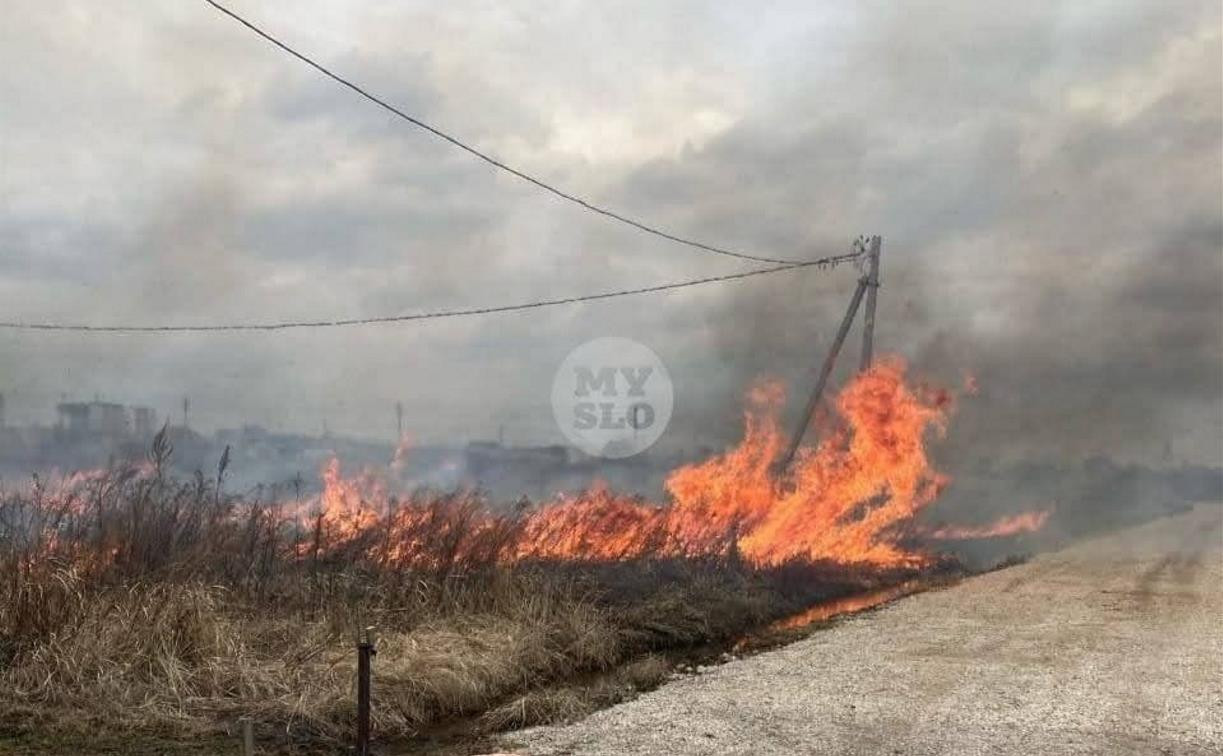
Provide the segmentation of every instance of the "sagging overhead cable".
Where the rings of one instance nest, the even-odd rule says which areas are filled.
[[[245,27],[279,49],[318,71],[324,75],[398,117],[495,167],[556,196],[590,211],[655,236],[689,247],[724,256],[765,263],[779,264],[815,262],[807,260],[788,260],[751,254],[705,243],[676,235],[606,208],[555,186],[535,176],[511,166],[440,129],[407,113],[359,85],[331,70],[215,0],[204,0],[216,10]]]
[[[859,251],[820,259],[780,265],[741,272],[644,287],[502,305],[461,308],[399,315],[342,319],[188,325],[94,325],[88,324],[14,321],[0,321],[0,329],[13,330],[100,333],[179,333],[212,332],[273,331],[297,329],[331,328],[408,322],[519,311],[628,296],[663,292],[712,283],[737,280],[784,271],[815,267],[825,268],[856,260],[862,255]]]

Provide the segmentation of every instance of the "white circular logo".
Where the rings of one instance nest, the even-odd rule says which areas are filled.
[[[631,339],[619,337],[603,337],[586,342],[569,353],[555,374],[552,389],[552,405],[555,419],[566,438],[575,446],[590,455],[612,458],[626,458],[646,450],[662,435],[671,417],[673,406],[673,388],[666,366],[651,349]]]

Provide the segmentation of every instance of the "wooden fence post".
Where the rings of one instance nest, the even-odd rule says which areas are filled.
[[[367,627],[359,634],[357,648],[358,657],[357,678],[357,735],[356,752],[358,756],[369,756],[369,748],[371,733],[370,719],[371,715],[371,660],[376,653],[373,636],[373,627]]]
[[[249,717],[241,717],[240,723],[242,738],[242,750],[243,756],[254,756],[255,752],[255,745],[253,727],[253,720]]]

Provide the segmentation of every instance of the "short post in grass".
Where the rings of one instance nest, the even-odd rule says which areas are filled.
[[[358,658],[357,675],[357,735],[356,752],[357,756],[369,756],[370,752],[369,747],[371,731],[370,723],[371,705],[371,659],[376,654],[374,642],[373,627],[368,627],[359,633],[357,647]]]
[[[242,737],[242,752],[243,756],[255,756],[255,751],[253,727],[253,720],[249,717],[242,717],[240,720],[240,725]]]

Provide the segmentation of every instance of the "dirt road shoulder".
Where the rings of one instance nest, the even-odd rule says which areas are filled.
[[[1018,566],[975,578],[948,589],[917,595],[846,621],[785,648],[712,668],[569,726],[530,729],[507,737],[506,747],[530,754],[887,753],[1205,754],[1223,752],[1223,506],[1207,503],[1186,514],[1082,543]]]

